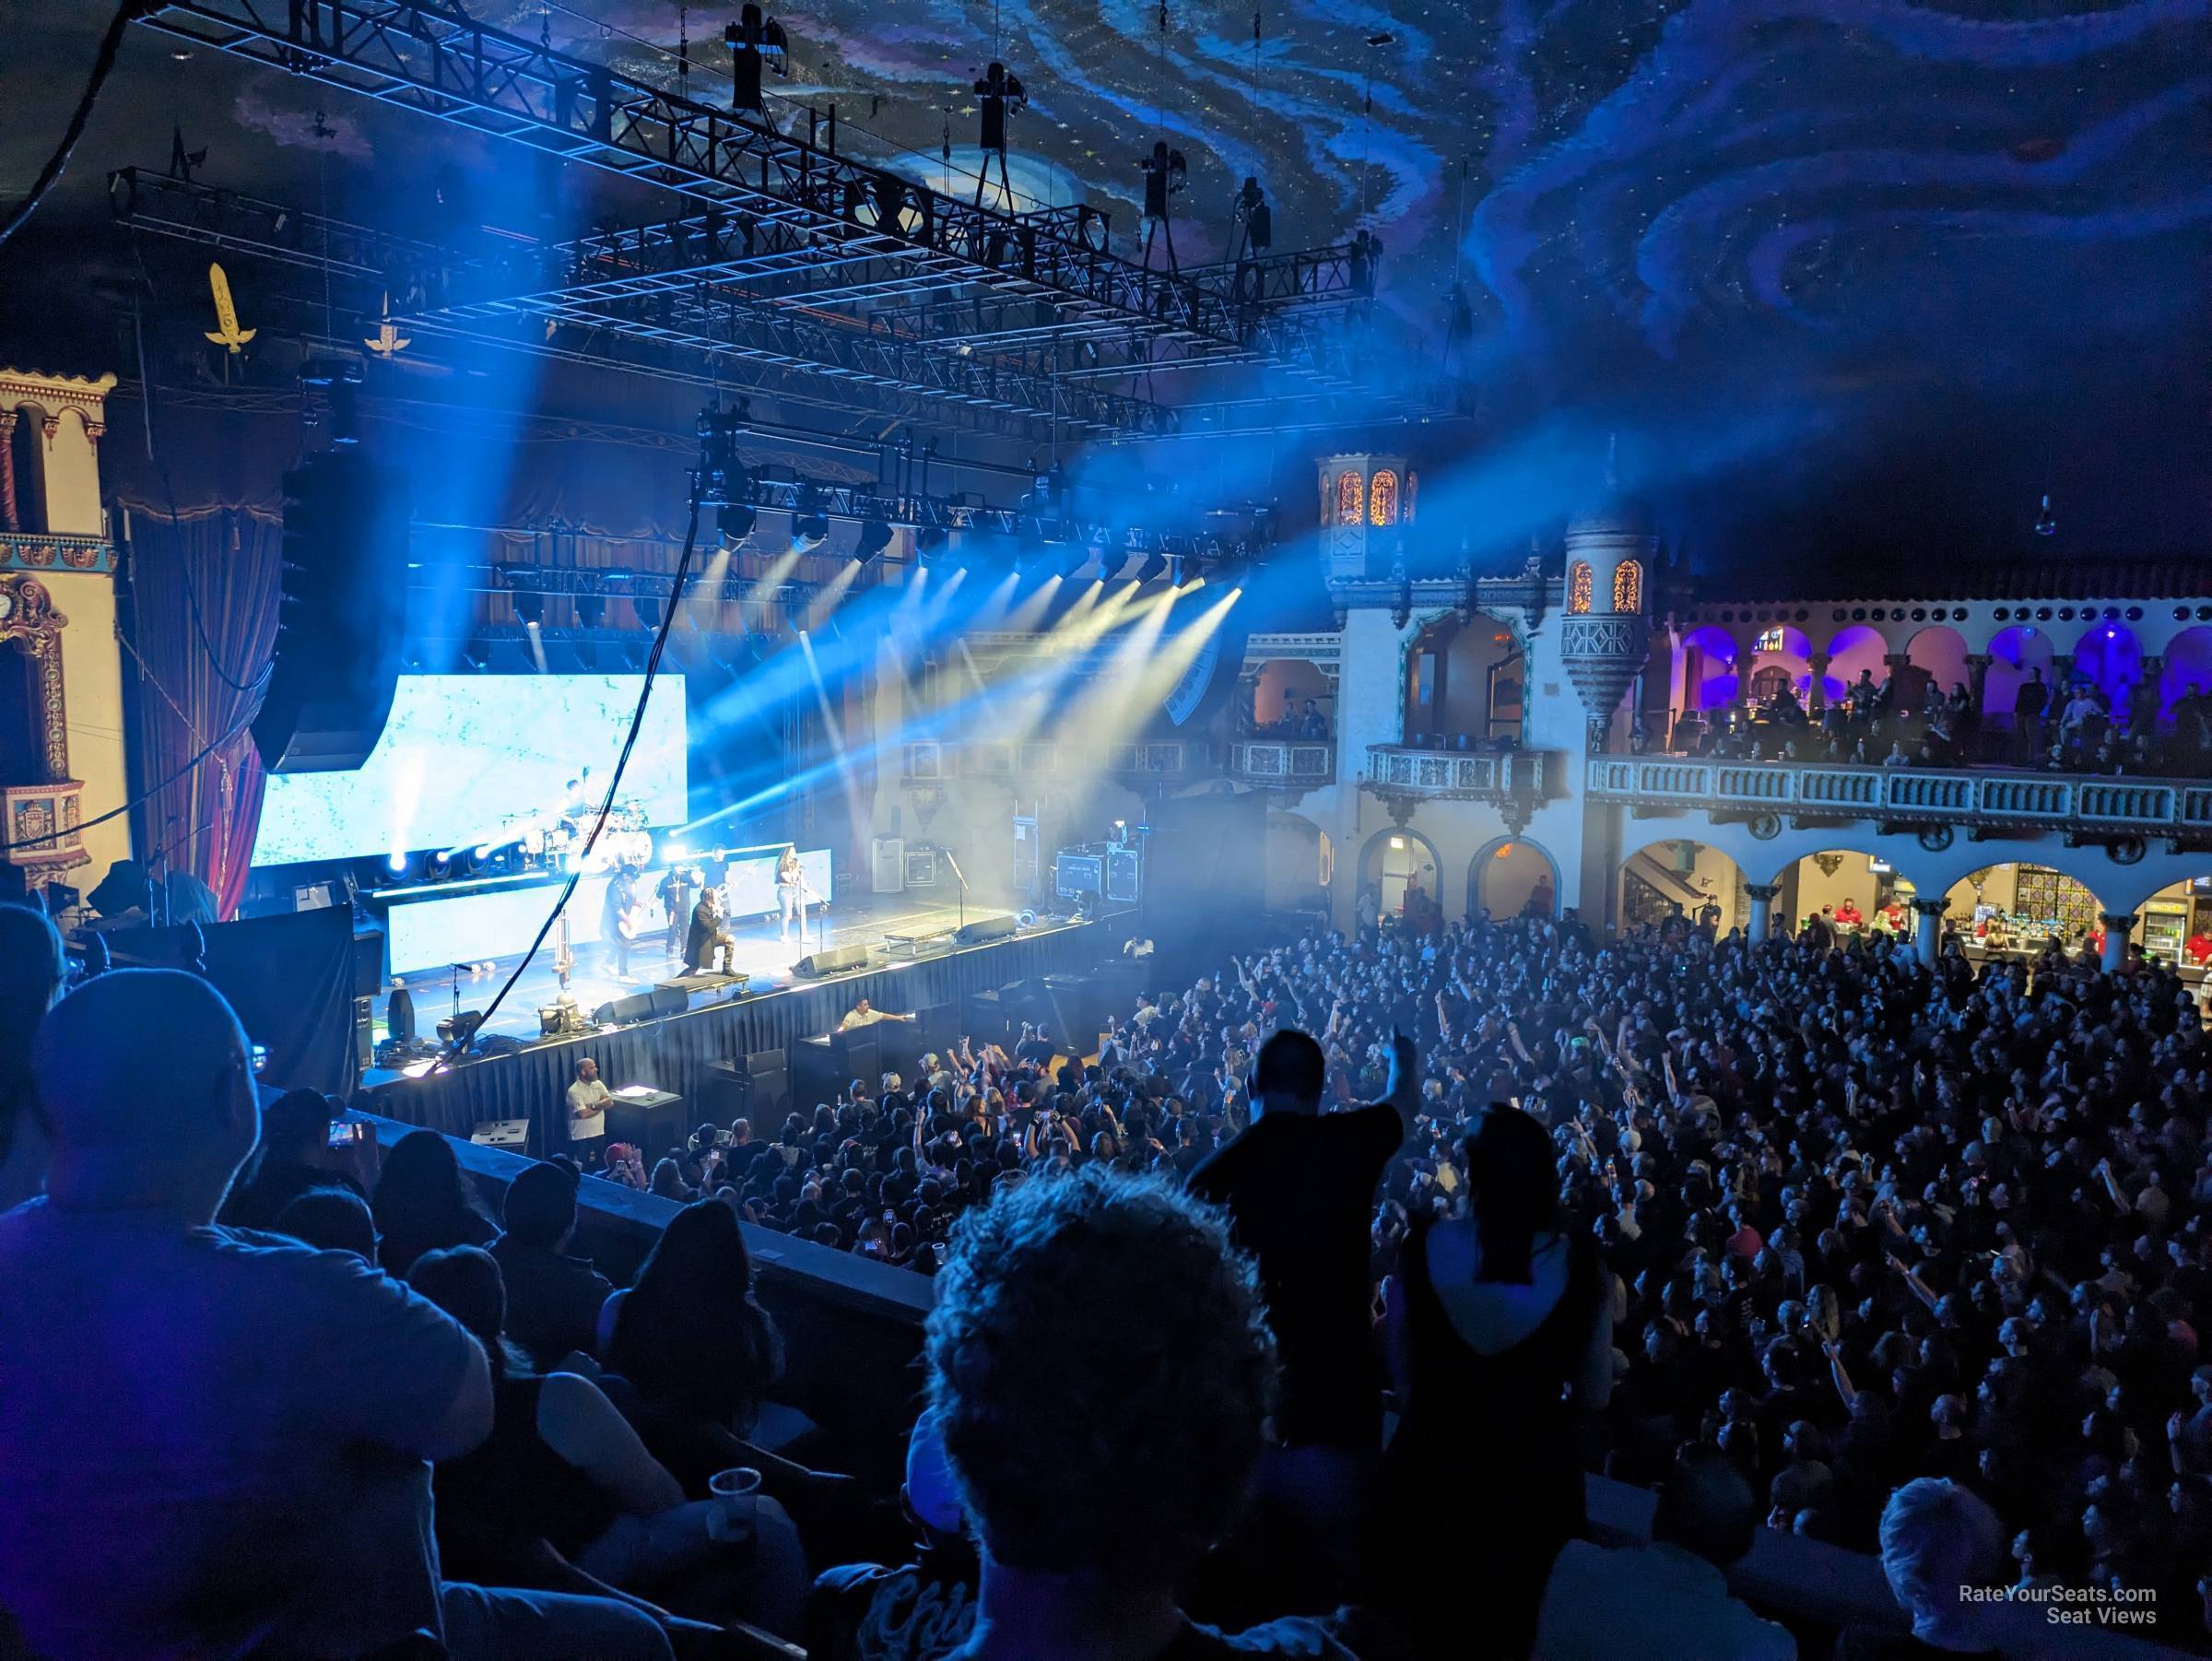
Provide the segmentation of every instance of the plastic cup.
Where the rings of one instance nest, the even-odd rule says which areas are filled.
[[[754,1531],[761,1476],[756,1468],[739,1467],[718,1472],[710,1479],[710,1493],[718,1508],[710,1520],[710,1533],[716,1540],[728,1541],[750,1538]]]

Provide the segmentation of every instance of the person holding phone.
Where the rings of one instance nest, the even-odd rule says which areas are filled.
[[[263,1113],[260,1139],[242,1177],[225,1202],[219,1220],[230,1226],[262,1230],[274,1229],[278,1215],[299,1196],[316,1187],[344,1187],[367,1199],[368,1187],[337,1167],[336,1156],[348,1151],[331,1143],[333,1129],[368,1128],[364,1123],[344,1124],[342,1103],[312,1090],[294,1090],[278,1098]]]

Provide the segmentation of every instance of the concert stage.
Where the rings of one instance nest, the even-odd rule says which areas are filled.
[[[589,1054],[614,1090],[638,1085],[681,1097],[686,1128],[715,1114],[707,1101],[715,1063],[762,1056],[790,1082],[771,1118],[756,1109],[759,1135],[773,1135],[785,1110],[812,1111],[797,1092],[820,1072],[802,1045],[830,1031],[864,996],[878,1010],[919,1013],[919,1024],[884,1023],[874,1029],[885,1070],[912,1071],[912,1056],[947,1043],[964,1031],[981,1034],[1037,1013],[1065,1026],[1069,1021],[1041,977],[1085,975],[1112,950],[1120,934],[1111,922],[1046,924],[1014,937],[967,947],[925,946],[917,958],[887,960],[877,948],[866,968],[818,980],[794,979],[788,969],[795,949],[780,948],[771,929],[762,951],[779,959],[742,995],[697,993],[688,1010],[581,1036],[537,1038],[536,997],[556,987],[549,970],[527,974],[490,1028],[522,1045],[506,1053],[469,1056],[445,1070],[416,1078],[372,1069],[356,1104],[371,1113],[464,1137],[487,1120],[529,1120],[529,1151],[543,1158],[565,1146],[565,1091],[580,1059]],[[950,908],[903,906],[843,923],[851,944],[876,945],[885,934],[917,933],[952,922]],[[653,941],[652,957],[637,953],[632,970],[646,984],[674,975]],[[419,1023],[430,1026],[443,1010],[442,994],[426,983],[417,1007]],[[499,984],[488,979],[463,983],[464,1007],[479,1007]],[[580,975],[575,995],[588,1012],[594,1007]],[[630,994],[602,975],[589,984]]]

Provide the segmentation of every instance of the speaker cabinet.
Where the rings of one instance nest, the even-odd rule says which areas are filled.
[[[845,946],[814,953],[802,959],[793,967],[794,975],[809,978],[818,978],[865,968],[869,961],[869,949],[864,946]]]

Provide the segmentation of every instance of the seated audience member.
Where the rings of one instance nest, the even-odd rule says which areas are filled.
[[[1920,1478],[1902,1485],[1889,1499],[1880,1518],[1880,1559],[1893,1596],[1912,1620],[1911,1637],[1868,1628],[1847,1628],[1837,1643],[1837,1661],[1938,1661],[1945,1657],[1998,1656],[2003,1651],[1993,1630],[1996,1607],[1965,1602],[1964,1588],[1994,1584],[2004,1569],[2005,1542],[1994,1512],[1971,1490],[1948,1478]]]
[[[285,1091],[263,1114],[260,1141],[224,1206],[221,1221],[234,1227],[266,1230],[291,1201],[311,1188],[324,1187],[359,1188],[350,1178],[314,1162],[327,1149],[329,1128],[336,1115],[332,1100],[309,1089]]]
[[[710,1200],[688,1205],[672,1219],[641,1268],[636,1285],[609,1298],[602,1310],[600,1356],[638,1393],[640,1426],[648,1444],[695,1497],[702,1495],[713,1472],[749,1461],[743,1440],[755,1425],[764,1394],[782,1370],[782,1343],[774,1323],[753,1297],[749,1259],[737,1219],[729,1207]]]
[[[1786,1630],[1756,1615],[1728,1594],[1726,1570],[1750,1550],[1758,1526],[1755,1495],[1742,1475],[1718,1455],[1692,1455],[1681,1465],[1658,1498],[1649,1546],[1608,1549],[1583,1539],[1571,1540],[1560,1551],[1545,1591],[1534,1655],[1541,1661],[1673,1661],[1707,1656],[1734,1661],[1793,1661],[1797,1647]]]
[[[58,995],[66,977],[66,960],[60,936],[42,913],[22,905],[0,905],[0,1212],[39,1193],[47,1162],[47,1138],[36,1107],[29,1069],[30,1044],[41,1019]]]
[[[587,1259],[569,1255],[578,1216],[579,1176],[565,1163],[539,1162],[517,1173],[501,1203],[505,1230],[488,1250],[501,1270],[506,1303],[505,1333],[539,1368],[550,1369],[571,1351],[594,1352],[600,1310],[615,1288]]]
[[[964,1519],[954,1478],[945,1456],[937,1415],[927,1409],[911,1432],[900,1502],[917,1536],[914,1560],[900,1567],[858,1563],[830,1570],[818,1578],[808,1608],[805,1645],[810,1661],[941,1661],[966,1640],[974,1623],[978,1564],[974,1549],[963,1535]]]
[[[202,980],[170,970],[104,974],[55,1007],[38,1037],[33,1070],[54,1144],[48,1195],[0,1218],[0,1596],[29,1652],[49,1661],[161,1655],[364,1656],[427,1632],[456,1660],[524,1654],[665,1657],[660,1630],[632,1610],[603,1602],[441,1584],[430,1540],[429,1460],[456,1457],[484,1440],[493,1424],[490,1377],[480,1345],[447,1315],[363,1263],[216,1226],[218,1207],[259,1128],[247,1039],[228,1003]]]
[[[318,1250],[351,1252],[371,1266],[376,1266],[376,1233],[372,1216],[367,1202],[352,1188],[319,1187],[307,1189],[285,1207],[271,1226],[271,1231],[296,1239]]]
[[[494,1424],[489,1439],[463,1456],[440,1462],[436,1478],[441,1555],[473,1574],[586,1595],[610,1587],[667,1602],[687,1614],[717,1619],[738,1613],[782,1633],[795,1633],[806,1582],[795,1534],[771,1500],[760,1501],[751,1569],[740,1572],[712,1528],[720,1505],[712,1500],[687,1501],[677,1480],[652,1457],[629,1424],[594,1382],[571,1372],[537,1374],[501,1334],[504,1299],[498,1264],[481,1248],[459,1247],[426,1253],[410,1273],[409,1285],[450,1313],[483,1344],[491,1362]],[[716,1607],[733,1596],[740,1607]]]
[[[959,1224],[924,1331],[931,1397],[982,1560],[977,1618],[959,1661],[1068,1661],[1108,1655],[1123,1661],[1202,1661],[1242,1655],[1344,1656],[1347,1653],[1312,1623],[1292,1620],[1230,1637],[1193,1623],[1178,1607],[1176,1587],[1231,1525],[1258,1455],[1274,1384],[1274,1361],[1253,1264],[1232,1246],[1220,1216],[1158,1181],[1091,1172],[1002,1189]]]
[[[380,1260],[387,1272],[403,1280],[418,1256],[426,1251],[461,1245],[487,1246],[499,1232],[447,1139],[434,1131],[419,1128],[402,1137],[385,1159],[371,1201],[380,1239]]]

